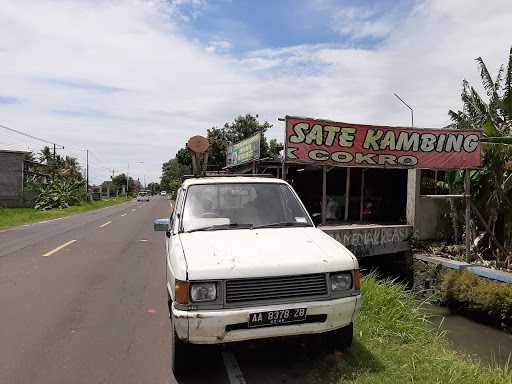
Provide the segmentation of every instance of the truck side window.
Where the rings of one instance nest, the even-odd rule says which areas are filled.
[[[171,220],[171,225],[172,232],[173,234],[177,233],[179,220],[177,217],[177,215],[181,210],[183,198],[184,193],[182,188],[181,187],[178,191],[177,197],[174,208]]]

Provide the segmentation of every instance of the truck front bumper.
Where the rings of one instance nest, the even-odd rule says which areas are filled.
[[[173,320],[177,336],[184,341],[196,344],[213,344],[264,338],[321,333],[341,328],[348,325],[354,321],[361,304],[361,295],[331,300],[307,302],[221,310],[185,311],[175,308],[173,303],[172,310]],[[248,328],[249,314],[259,312],[285,310],[295,308],[307,308],[307,319],[305,323],[254,328]]]

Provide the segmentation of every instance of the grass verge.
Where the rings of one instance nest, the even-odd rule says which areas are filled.
[[[319,352],[313,357],[308,359],[307,366],[315,368],[304,373],[308,383],[393,383],[497,383],[512,383],[512,372],[509,367],[485,367],[471,361],[449,349],[443,335],[432,331],[427,319],[412,295],[406,292],[404,286],[388,281],[378,281],[373,275],[363,278],[363,305],[355,326],[356,335],[352,349],[346,353],[335,353]]]
[[[132,199],[133,198],[119,197],[117,198],[88,202],[83,202],[81,205],[73,206],[63,209],[58,209],[42,211],[32,208],[0,208],[0,229],[3,229],[20,225],[32,223],[40,221],[62,217],[84,212],[106,207],[123,203]]]
[[[460,272],[456,271],[448,271],[441,275],[440,281],[440,285],[444,301],[451,307],[458,308],[462,308],[470,312],[488,317],[495,325],[512,328],[512,284],[498,282],[483,278],[467,271]]]

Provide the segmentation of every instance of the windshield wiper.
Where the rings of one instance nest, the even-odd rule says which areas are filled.
[[[229,224],[221,224],[198,228],[187,231],[185,232],[188,233],[198,231],[212,231],[216,230],[235,229],[252,229],[254,225],[250,224],[231,223]]]
[[[274,223],[264,224],[262,225],[254,226],[253,229],[265,228],[280,227],[308,227],[312,225],[306,222],[276,222]]]

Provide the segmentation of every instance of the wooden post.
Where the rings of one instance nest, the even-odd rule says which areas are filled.
[[[347,170],[346,175],[346,181],[345,198],[345,202],[344,221],[348,221],[349,208],[350,198],[350,184],[351,168],[347,167],[346,170]]]
[[[365,169],[361,168],[361,182],[360,201],[360,222],[363,222],[363,218],[364,202],[364,198],[365,178]]]
[[[326,221],[326,194],[327,174],[327,170],[326,166],[322,166],[322,191],[321,212],[321,219],[322,225],[325,225]]]
[[[466,260],[469,264],[470,260],[471,236],[470,220],[471,216],[471,207],[470,174],[470,170],[466,168],[464,176],[464,184],[465,206],[465,252]]]

